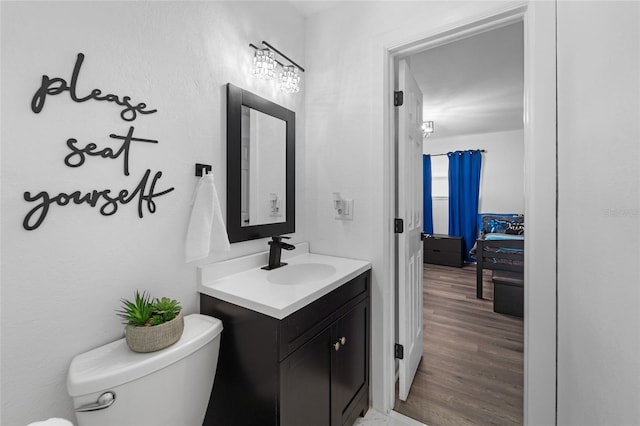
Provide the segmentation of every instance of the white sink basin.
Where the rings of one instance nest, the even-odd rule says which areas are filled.
[[[305,263],[301,264],[294,264],[284,266],[270,272],[267,276],[267,281],[274,284],[287,285],[292,285],[305,284],[322,280],[330,277],[336,273],[336,269],[334,266],[322,263]]]
[[[282,259],[288,265],[269,271],[262,269],[268,259],[268,252],[263,252],[221,262],[214,263],[200,267],[200,281],[198,289],[201,293],[278,319],[282,319],[335,289],[371,268],[370,262],[366,261],[309,253],[307,243],[296,244],[296,250],[284,253]]]

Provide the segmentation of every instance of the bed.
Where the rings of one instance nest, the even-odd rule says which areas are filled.
[[[524,269],[524,217],[512,215],[481,215],[481,236],[476,240],[475,252],[470,253],[477,259],[477,280],[476,287],[477,293],[476,297],[481,299],[483,295],[483,270],[487,270],[523,273]]]

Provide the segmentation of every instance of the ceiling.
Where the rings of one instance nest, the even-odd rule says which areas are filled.
[[[436,47],[410,57],[410,67],[424,95],[424,121],[434,121],[435,131],[430,138],[437,138],[523,129],[523,26],[521,22]]]
[[[323,11],[331,8],[345,0],[335,0],[327,1],[307,0],[309,1],[301,0],[289,0],[289,4],[290,3],[297,9],[299,13],[305,17],[308,17]]]

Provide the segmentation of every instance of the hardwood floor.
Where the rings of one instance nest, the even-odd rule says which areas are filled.
[[[425,264],[424,285],[424,353],[406,403],[396,399],[395,410],[430,426],[467,425],[522,425],[523,419],[523,318],[494,313],[492,304],[493,292],[490,270],[485,272],[483,289],[485,299],[476,299],[475,281],[476,275],[475,264],[459,268]]]

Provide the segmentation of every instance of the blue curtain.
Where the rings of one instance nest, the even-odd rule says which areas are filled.
[[[479,150],[473,151],[458,151],[448,153],[449,163],[449,235],[463,237],[465,249],[465,260],[472,262],[476,261],[469,254],[477,237],[477,220],[482,156]]]
[[[427,234],[433,234],[433,226],[432,203],[432,183],[431,160],[430,155],[423,155],[423,232]]]

